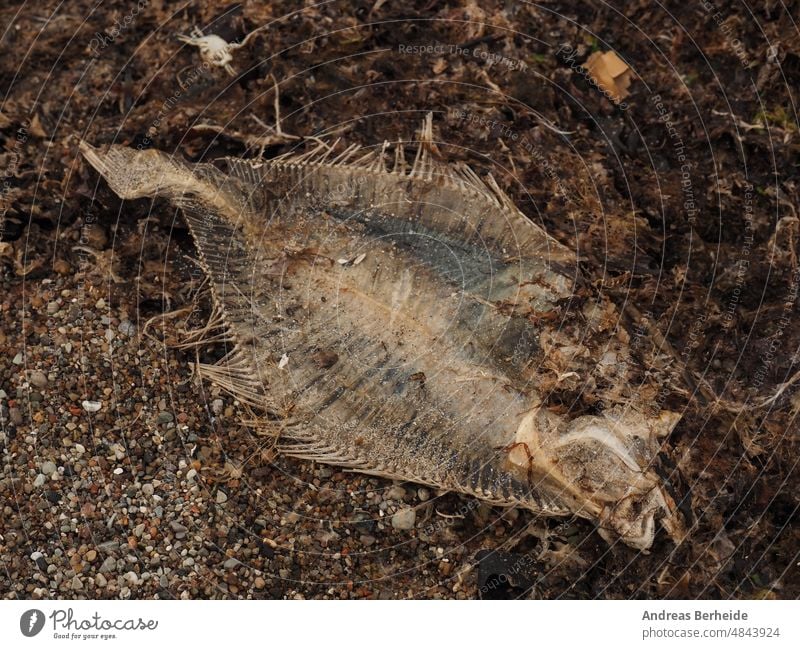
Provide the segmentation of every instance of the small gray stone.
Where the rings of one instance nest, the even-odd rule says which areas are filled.
[[[185,538],[188,528],[181,524],[176,521],[171,521],[170,525],[172,529],[175,533],[175,539],[181,539]]]
[[[132,322],[128,320],[122,320],[119,325],[118,329],[120,333],[126,336],[131,336],[135,334],[136,328]]]
[[[220,488],[217,492],[216,497],[216,502],[219,504],[224,504],[228,499],[228,495],[221,489]]]
[[[12,424],[17,427],[22,426],[24,420],[21,409],[14,407],[9,408],[9,417]]]
[[[153,496],[154,492],[154,487],[151,483],[147,483],[142,486],[141,490],[143,495],[147,497]]]
[[[137,585],[139,582],[139,577],[134,571],[129,571],[124,576],[125,580],[131,585]]]
[[[44,474],[40,473],[36,477],[32,485],[36,488],[43,486],[45,483],[47,478]]]
[[[157,421],[160,424],[164,424],[172,422],[174,418],[172,413],[163,411],[158,414]]]
[[[232,557],[228,559],[223,563],[223,568],[228,569],[232,569],[239,565],[241,563],[235,558]]]
[[[392,526],[396,529],[403,530],[410,530],[414,528],[416,519],[416,511],[412,508],[406,508],[400,510],[393,515],[391,521]]]
[[[51,461],[46,461],[41,464],[41,472],[48,476],[53,474],[57,469],[56,464]]]
[[[23,354],[19,351],[14,357],[12,361],[13,364],[17,365],[21,365],[23,361]]]
[[[417,495],[420,501],[425,502],[429,500],[431,496],[429,489],[423,487],[418,489]]]
[[[386,493],[386,499],[389,500],[402,501],[406,494],[406,490],[402,487],[398,485],[393,485]]]
[[[98,587],[103,588],[107,585],[107,581],[105,577],[104,577],[102,573],[99,573],[95,575],[94,580],[95,578],[95,583]]]
[[[29,378],[29,382],[33,385],[41,389],[46,387],[48,383],[48,379],[46,375],[40,371],[36,370],[31,372]]]
[[[104,573],[108,572],[112,572],[116,569],[117,565],[117,560],[113,557],[107,557],[103,562],[100,568],[100,572]]]

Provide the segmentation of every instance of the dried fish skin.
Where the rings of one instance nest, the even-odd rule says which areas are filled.
[[[662,439],[678,421],[675,415],[643,416],[634,400],[629,407],[571,419],[544,407],[543,367],[549,362],[544,343],[554,339],[559,324],[543,325],[539,314],[555,313],[576,287],[575,255],[523,216],[492,180],[482,181],[470,169],[437,163],[432,156],[431,119],[423,124],[414,165],[406,166],[400,144],[390,169],[387,165],[388,144],[367,152],[354,146],[337,155],[328,147],[268,161],[226,160],[226,172],[209,165],[190,165],[161,153],[113,146],[103,152],[83,143],[81,152],[122,198],[163,196],[182,208],[212,286],[215,303],[226,326],[232,350],[217,366],[201,366],[201,373],[249,405],[284,419],[279,448],[285,454],[471,494],[495,504],[519,505],[546,516],[579,515],[596,521],[603,536],[644,550],[652,545],[657,519],[678,539],[681,524],[661,479],[650,469]]]

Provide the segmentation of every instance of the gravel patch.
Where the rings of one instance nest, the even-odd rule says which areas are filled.
[[[149,338],[131,335],[131,327],[109,340],[104,333],[132,320],[129,304],[98,304],[102,286],[80,286],[70,276],[26,285],[26,295],[37,295],[42,306],[21,305],[26,327],[40,333],[28,338],[24,353],[17,348],[22,318],[3,328],[8,340],[0,364],[4,393],[3,463],[0,488],[6,523],[0,552],[7,598],[226,598],[475,597],[476,589],[471,560],[478,549],[501,545],[525,526],[503,517],[504,512],[412,484],[399,484],[328,467],[276,457],[265,443],[238,422],[246,413],[226,395],[193,381],[190,359]],[[21,286],[5,284],[5,309],[19,303]]]

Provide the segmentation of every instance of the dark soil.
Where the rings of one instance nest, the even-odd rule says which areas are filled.
[[[45,2],[34,5],[9,3],[0,10],[0,131],[3,178],[0,250],[0,414],[4,470],[0,484],[0,591],[10,597],[478,597],[477,551],[496,548],[526,559],[513,596],[545,598],[796,598],[800,596],[799,455],[800,370],[798,168],[800,141],[796,91],[800,84],[800,3],[667,2],[668,12],[649,2],[441,2],[437,0],[335,2],[299,11],[295,2],[173,4],[152,0],[136,14],[129,3]],[[604,543],[585,520],[541,521],[442,494],[426,505],[412,484],[393,500],[382,495],[392,484],[273,457],[238,426],[233,408],[217,417],[190,375],[193,357],[137,334],[116,347],[102,333],[130,319],[140,334],[148,318],[189,305],[202,279],[192,261],[193,248],[178,214],[158,202],[121,203],[77,155],[77,142],[141,144],[194,160],[286,153],[300,141],[273,138],[277,79],[282,131],[299,136],[334,133],[345,141],[367,144],[410,137],[429,110],[443,156],[492,174],[528,216],[581,255],[586,286],[611,297],[641,340],[633,341],[635,353],[671,376],[656,400],[684,416],[664,446],[661,465],[690,524],[689,536],[678,547],[660,532],[649,555]],[[201,479],[179,513],[168,506],[161,517],[127,513],[124,496],[156,475],[168,484],[196,463]],[[615,49],[635,73],[624,105],[612,103],[578,67],[594,51]],[[234,42],[267,22],[271,25],[234,53],[235,76],[201,65],[199,51],[175,39],[196,26]],[[85,461],[54,455],[61,479],[42,494],[32,486],[42,460],[67,437],[87,449]],[[431,517],[432,528],[403,534],[380,522],[385,500]],[[125,568],[98,580],[90,548],[114,538],[129,548]],[[183,541],[198,560],[187,566],[170,524],[182,519],[199,537]],[[131,448],[122,475],[104,458],[117,435]],[[105,387],[115,405],[92,419],[80,407]],[[148,447],[166,409],[185,427],[167,426],[162,447]],[[29,372],[39,369],[59,382],[34,398]],[[108,496],[107,512],[95,515],[87,501]],[[217,485],[231,498],[220,515]],[[242,569],[218,565],[241,555]],[[150,541],[132,531],[146,521]],[[65,529],[63,514],[81,519]],[[48,565],[28,557],[38,549]]]

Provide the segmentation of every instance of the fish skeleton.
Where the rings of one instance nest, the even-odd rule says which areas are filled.
[[[603,538],[646,551],[652,544],[657,520],[678,541],[683,523],[666,484],[651,468],[664,438],[681,418],[675,412],[651,412],[633,395],[598,414],[571,417],[547,406],[555,357],[566,358],[572,374],[584,378],[598,365],[592,354],[629,359],[625,337],[598,338],[587,323],[584,331],[558,321],[559,306],[572,297],[578,280],[577,255],[524,216],[490,176],[484,180],[465,165],[442,162],[433,141],[430,114],[419,132],[413,163],[406,163],[404,142],[365,148],[354,145],[338,151],[324,142],[306,152],[266,160],[224,159],[222,165],[190,164],[155,150],[139,150],[116,145],[100,149],[81,142],[81,153],[122,199],[163,197],[182,210],[207,275],[229,353],[215,365],[199,364],[200,374],[261,414],[250,424],[280,431],[276,448],[287,455],[468,494],[497,505],[522,507],[544,516],[577,515],[594,521]],[[615,307],[606,299],[603,308],[613,315]]]

